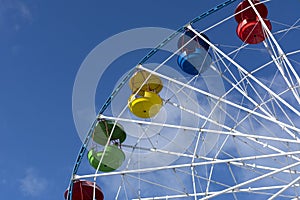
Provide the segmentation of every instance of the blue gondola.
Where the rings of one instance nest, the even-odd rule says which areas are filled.
[[[199,37],[197,36],[195,37],[195,33],[191,31],[186,31],[185,34],[180,37],[178,41],[178,48],[182,48],[181,50],[181,54],[177,57],[177,62],[181,69],[185,72],[192,75],[196,75],[200,73],[202,73],[208,69],[212,62],[212,59],[210,53],[208,52],[209,48],[209,44]],[[209,40],[207,36],[205,34],[201,33],[202,36],[208,40]],[[191,41],[190,41],[194,36],[195,38]]]

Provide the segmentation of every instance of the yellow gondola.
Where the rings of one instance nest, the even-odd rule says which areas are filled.
[[[131,89],[133,94],[137,92],[138,90],[138,95],[143,96],[145,91],[149,91],[153,92],[157,94],[158,93],[162,90],[163,86],[161,79],[157,76],[149,73],[149,72],[142,70],[138,71],[132,76],[132,77],[129,82],[130,89]]]
[[[128,106],[131,112],[138,117],[143,118],[150,118],[155,116],[159,111],[162,106],[162,100],[159,95],[153,92],[151,92],[145,91],[143,96],[138,96],[134,95],[134,94],[129,97],[128,102]]]

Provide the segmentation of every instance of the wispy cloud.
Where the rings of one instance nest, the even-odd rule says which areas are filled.
[[[31,12],[30,8],[27,4],[20,0],[0,0],[0,6],[1,4],[0,11],[0,29],[4,26],[9,26],[18,31],[23,24],[31,23],[33,20],[32,12]]]
[[[26,4],[21,1],[17,1],[16,8],[19,13],[21,17],[29,21],[32,21],[32,14],[29,8]]]
[[[0,180],[0,184],[6,184],[7,183],[7,179],[5,178],[1,178]]]
[[[26,170],[24,178],[23,177],[20,181],[20,189],[24,195],[29,196],[38,196],[42,194],[45,190],[48,184],[46,179],[38,175],[37,171],[35,169],[31,168],[30,168]]]

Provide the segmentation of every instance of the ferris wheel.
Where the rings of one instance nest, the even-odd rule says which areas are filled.
[[[272,1],[246,0],[240,1],[228,0],[223,3],[200,15],[173,33],[154,48],[134,67],[125,72],[115,84],[111,94],[100,110],[83,139],[83,143],[76,161],[69,186],[64,195],[66,200],[141,199],[145,200],[158,199],[300,199],[300,193],[300,70],[300,52],[299,45],[294,39],[300,36],[300,18],[291,16],[289,23],[281,21],[272,16]],[[206,19],[214,15],[217,22],[212,24]],[[214,37],[221,34],[225,36],[221,38]]]

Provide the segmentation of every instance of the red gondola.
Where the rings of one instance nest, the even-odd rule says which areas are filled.
[[[70,200],[93,200],[94,184],[93,182],[84,180],[75,180],[73,184],[72,197],[72,199]],[[104,196],[100,187],[96,185],[95,190],[95,199],[98,200],[104,200]],[[64,194],[65,199],[69,198],[68,197],[69,190],[67,189]]]
[[[243,0],[237,7],[235,11],[236,15],[235,16],[236,21],[238,22],[238,26],[236,30],[237,34],[240,39],[246,43],[251,44],[257,44],[265,40],[266,37],[264,31],[262,24],[248,0]],[[266,6],[258,0],[252,0],[253,4],[267,26],[270,31],[272,28],[270,21],[266,18],[268,14],[268,11]]]

